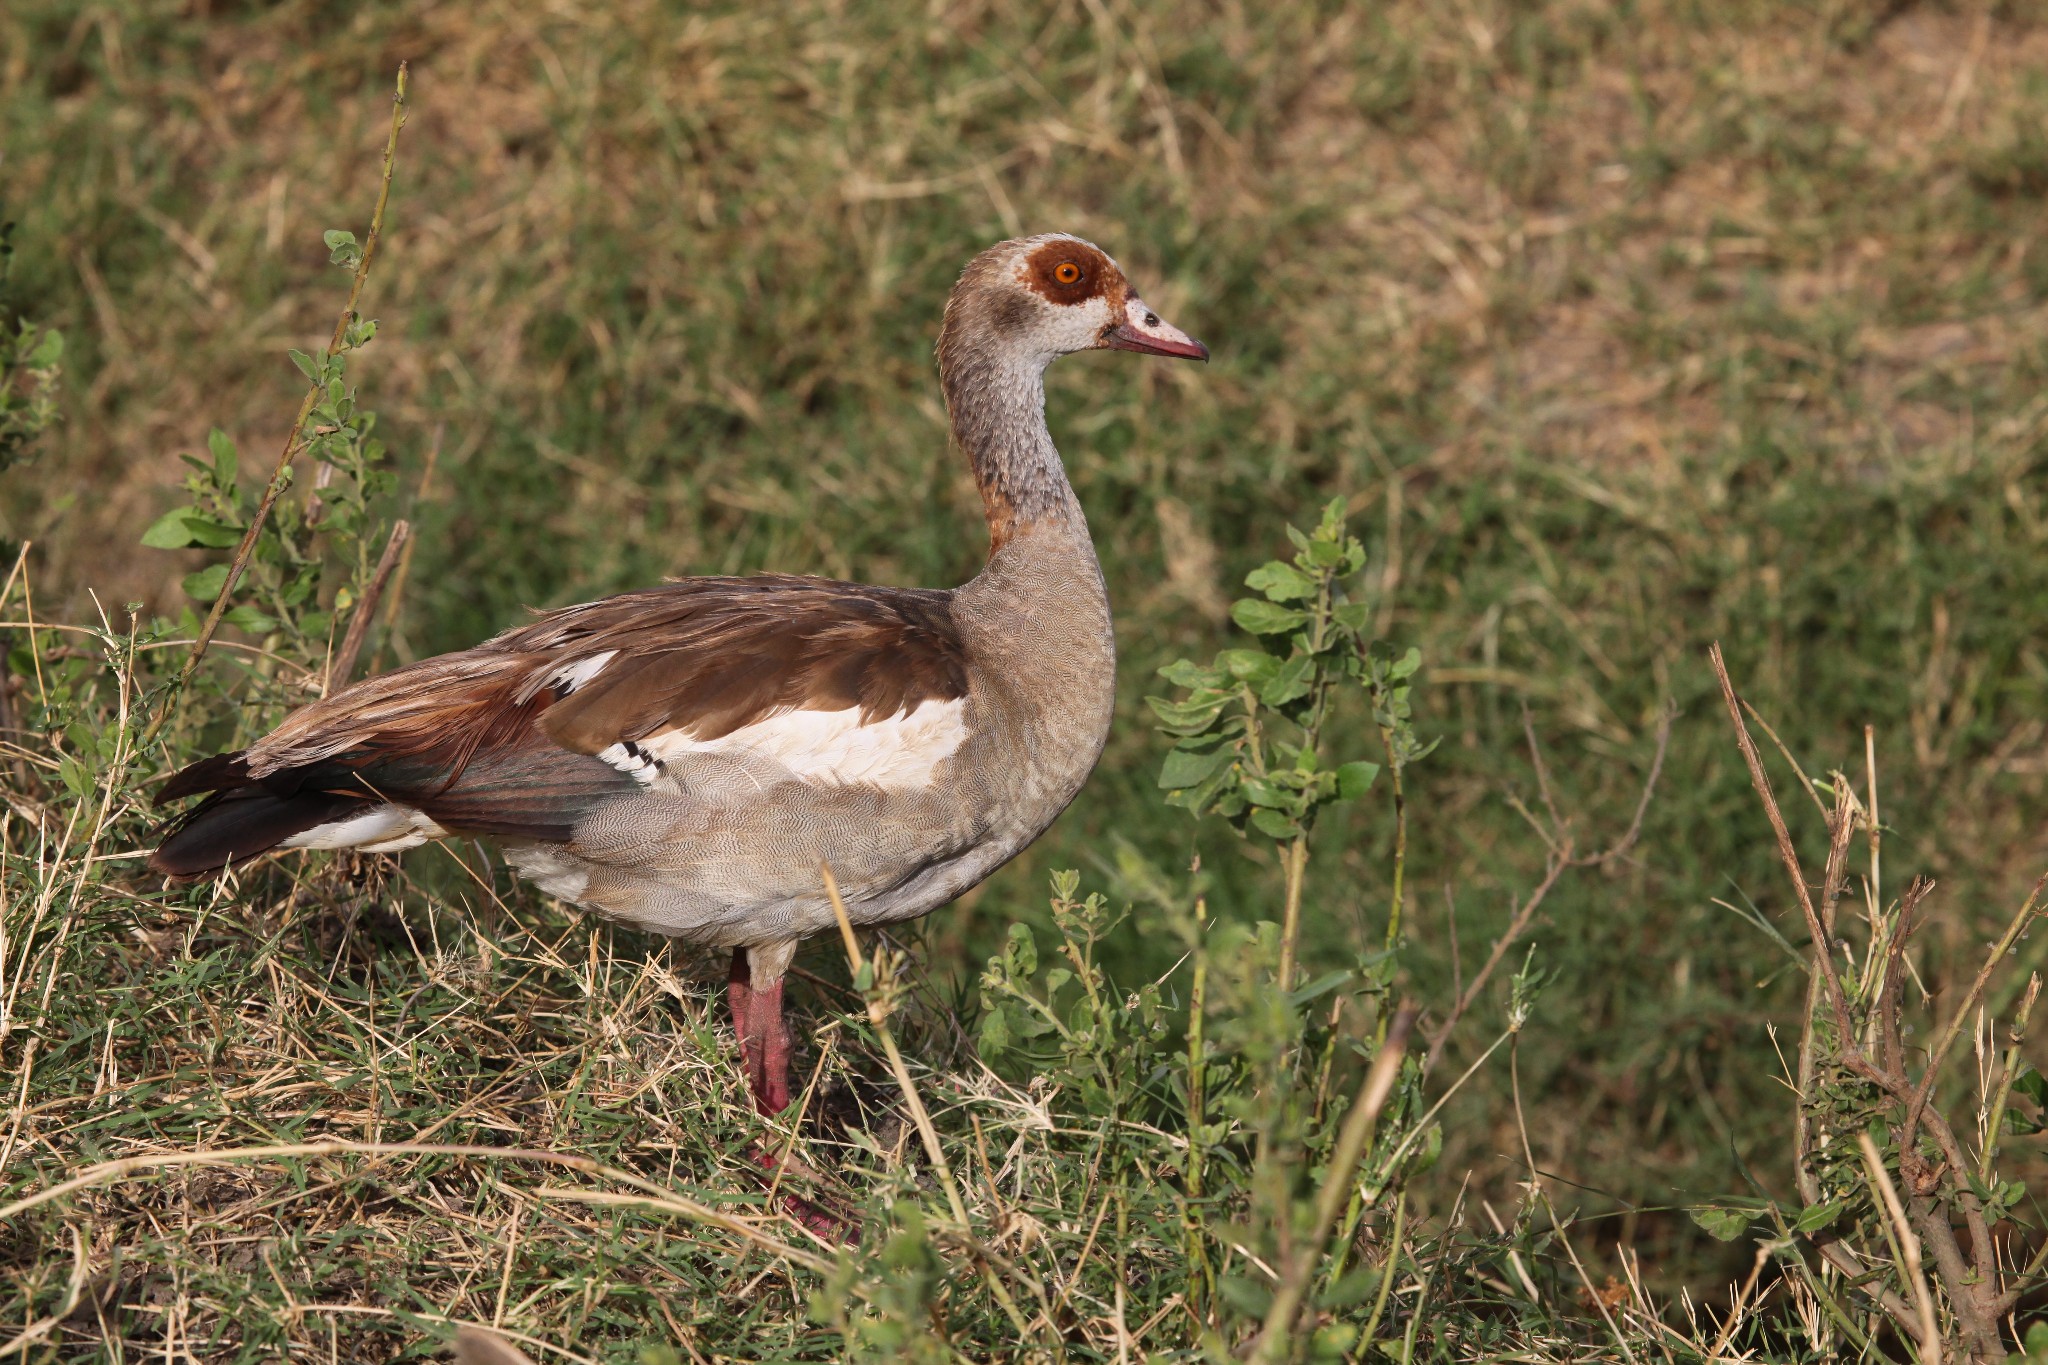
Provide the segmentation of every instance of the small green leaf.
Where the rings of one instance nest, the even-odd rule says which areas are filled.
[[[1183,701],[1171,701],[1162,698],[1147,696],[1146,701],[1163,727],[1178,733],[1193,734],[1207,729],[1227,699],[1213,695],[1206,698],[1193,698]]]
[[[1235,793],[1235,773],[1226,767],[1205,781],[1191,787],[1170,791],[1166,798],[1166,804],[1183,808],[1199,814],[1207,811],[1213,806],[1229,805],[1222,813],[1229,816],[1243,809],[1243,802]]]
[[[1215,688],[1224,686],[1228,680],[1216,669],[1202,667],[1189,660],[1182,659],[1167,665],[1159,670],[1159,675],[1172,684],[1190,689],[1206,687]]]
[[[1016,923],[1011,926],[1006,941],[1005,958],[1013,976],[1019,978],[1028,978],[1036,975],[1037,963],[1035,938],[1030,928],[1024,924]]]
[[[1317,584],[1313,578],[1290,565],[1279,561],[1271,561],[1252,571],[1245,580],[1246,586],[1263,593],[1270,601],[1280,602],[1305,600],[1316,596]]]
[[[2044,1107],[2048,1107],[2048,1079],[2030,1064],[2022,1063],[2013,1080],[2012,1087],[2013,1091]]]
[[[1336,568],[1343,562],[1345,555],[1343,546],[1337,541],[1318,537],[1303,549],[1303,557],[1313,566],[1320,569]]]
[[[223,623],[253,635],[262,635],[276,629],[278,623],[274,618],[249,605],[241,605],[230,610],[222,617]]]
[[[1388,674],[1392,679],[1398,681],[1412,676],[1420,667],[1422,660],[1419,648],[1411,647],[1403,656],[1392,664]]]
[[[1158,781],[1159,788],[1171,790],[1197,786],[1229,765],[1235,757],[1235,749],[1226,743],[1205,754],[1178,748],[1167,753]]]
[[[1843,1210],[1844,1204],[1838,1200],[1810,1206],[1803,1210],[1793,1224],[1795,1232],[1810,1233],[1825,1228],[1834,1222]]]
[[[331,264],[352,268],[361,260],[361,249],[353,233],[345,230],[331,229],[323,232],[323,242],[329,248]]]
[[[1291,811],[1296,805],[1295,795],[1266,780],[1247,776],[1240,784],[1240,788],[1248,800],[1255,806],[1276,810]]]
[[[1352,800],[1364,795],[1370,788],[1380,770],[1380,764],[1367,761],[1354,761],[1341,765],[1336,771],[1336,798],[1342,800]]]
[[[1004,1010],[999,1006],[987,1011],[980,1020],[978,1047],[981,1054],[987,1057],[998,1056],[1009,1048],[1011,1041]]]
[[[151,548],[178,549],[196,545],[211,548],[220,548],[237,544],[242,536],[241,528],[225,526],[205,516],[196,509],[188,506],[164,514],[144,532],[141,543]]]
[[[1298,1009],[1328,994],[1352,979],[1354,973],[1347,969],[1328,973],[1289,993],[1288,1002],[1291,1008]]]
[[[1262,649],[1226,649],[1216,656],[1216,666],[1234,680],[1259,686],[1280,668],[1280,660]]]
[[[237,545],[243,536],[243,529],[235,526],[229,526],[195,513],[186,517],[186,530],[190,538],[190,543],[209,548],[222,548]]]
[[[1306,614],[1298,610],[1281,607],[1259,599],[1239,599],[1231,606],[1232,619],[1242,628],[1256,635],[1279,635],[1288,633],[1300,627],[1307,619]]]
[[[1296,655],[1280,666],[1260,691],[1260,700],[1267,706],[1278,707],[1306,695],[1310,689],[1315,665],[1313,655]]]
[[[217,598],[226,579],[229,565],[220,563],[202,569],[186,576],[182,581],[182,589],[189,596],[209,603]]]
[[[290,358],[297,368],[305,375],[308,380],[317,380],[319,367],[314,358],[299,350],[293,349],[288,352]]]
[[[222,489],[233,488],[238,472],[238,455],[233,441],[218,427],[209,432],[208,443],[213,459],[212,471],[216,486]]]
[[[164,514],[145,530],[140,542],[146,547],[164,549],[179,549],[192,545],[194,541],[187,525],[187,518],[197,514],[190,507],[180,507]]]
[[[1718,1241],[1731,1241],[1740,1236],[1758,1216],[1759,1210],[1707,1205],[1694,1207],[1688,1210],[1694,1222]]]
[[[1297,837],[1304,832],[1295,821],[1280,811],[1260,807],[1252,812],[1251,822],[1259,831],[1276,840],[1284,840]]]
[[[47,369],[55,366],[61,359],[64,347],[64,340],[61,332],[47,328],[42,334],[36,346],[26,359],[30,369]]]

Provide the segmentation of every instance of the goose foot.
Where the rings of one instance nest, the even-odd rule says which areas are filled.
[[[835,1246],[858,1246],[862,1225],[853,1214],[833,1202],[822,1202],[789,1193],[779,1193],[776,1201],[785,1213],[823,1241]],[[761,1145],[755,1144],[750,1152],[754,1161],[769,1179],[770,1185],[787,1174],[790,1169]]]

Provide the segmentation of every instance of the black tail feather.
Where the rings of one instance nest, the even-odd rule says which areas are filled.
[[[153,870],[172,877],[189,878],[217,871],[231,861],[240,864],[272,849],[294,835],[344,817],[366,804],[362,796],[314,791],[279,797],[252,785],[220,791],[164,828],[162,840],[149,859]]]
[[[551,841],[569,840],[578,821],[605,802],[640,791],[634,779],[593,756],[547,746],[475,758],[455,780],[437,765],[384,760],[357,767],[342,756],[252,776],[245,752],[221,754],[190,765],[167,779],[154,795],[156,805],[208,792],[205,801],[161,825],[150,866],[162,874],[184,878],[203,876],[232,862],[243,863],[306,831],[386,802],[418,811],[449,831]]]
[[[253,781],[248,772],[244,752],[237,751],[215,755],[187,766],[164,781],[152,798],[152,804],[159,807],[177,799],[208,792],[218,792],[250,786]]]

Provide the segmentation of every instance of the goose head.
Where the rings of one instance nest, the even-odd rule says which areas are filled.
[[[942,362],[949,350],[972,349],[991,360],[1002,360],[1041,370],[1058,356],[1086,350],[1111,349],[1207,361],[1208,348],[1159,316],[1141,297],[1114,259],[1093,244],[1069,234],[1046,234],[1002,242],[980,254],[967,266],[948,303],[940,344]]]

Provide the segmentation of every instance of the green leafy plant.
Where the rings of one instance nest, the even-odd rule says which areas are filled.
[[[403,521],[392,528],[382,556],[373,553],[383,529],[373,508],[394,486],[384,443],[373,434],[377,416],[361,404],[348,376],[349,358],[375,339],[377,324],[356,311],[382,229],[405,104],[407,71],[402,64],[397,78],[380,190],[366,241],[341,228],[322,233],[331,263],[351,273],[349,295],[327,347],[316,355],[292,349],[290,357],[309,387],[268,480],[254,493],[242,486],[234,441],[217,428],[209,435],[209,459],[186,455],[185,503],[164,513],[143,533],[144,546],[168,550],[233,548],[232,556],[187,575],[181,584],[188,596],[213,603],[203,623],[188,609],[186,625],[198,636],[171,692],[176,693],[202,658],[218,625],[227,624],[258,635],[277,633],[272,647],[310,668],[316,664],[325,685],[347,680],[393,554],[408,532]],[[296,485],[293,463],[304,458],[316,471],[309,487],[293,500],[283,496]],[[337,616],[352,612],[355,619],[339,653],[334,652],[333,629]]]
[[[58,420],[57,399],[61,380],[64,339],[60,331],[37,325],[14,309],[8,291],[13,255],[10,239],[14,224],[0,220],[0,473],[22,461],[36,438]]]
[[[1964,996],[1924,1050],[1913,1043],[1914,970],[1907,953],[1934,885],[1917,876],[1895,897],[1884,892],[1874,755],[1860,786],[1838,770],[1824,783],[1795,774],[1825,812],[1829,849],[1819,883],[1809,883],[1717,645],[1712,659],[1744,759],[1766,813],[1811,940],[1804,953],[1778,936],[1777,943],[1805,971],[1808,987],[1795,1075],[1793,1169],[1798,1201],[1750,1196],[1717,1200],[1694,1210],[1694,1220],[1714,1237],[1731,1241],[1760,1221],[1770,1226],[1764,1249],[1802,1282],[1846,1344],[1866,1353],[1887,1323],[1926,1359],[2007,1359],[2004,1323],[2026,1297],[2048,1283],[2048,1244],[2023,1261],[2003,1255],[1992,1230],[2002,1224],[2024,1228],[2036,1207],[2025,1182],[2000,1170],[2006,1139],[2042,1131],[2048,1083],[2020,1054],[2042,986],[2038,971],[2007,993],[2005,1011],[1989,1006],[1989,989],[2011,951],[2044,913],[2045,875],[2008,921]],[[1975,1134],[1935,1097],[1936,1083],[1966,1027],[1977,1033]],[[1851,899],[1850,853],[1860,836],[1869,854],[1860,898]],[[2005,1013],[2005,1047],[1996,1047],[1997,1016]]]
[[[1414,736],[1408,692],[1422,656],[1413,648],[1395,658],[1375,650],[1367,634],[1369,604],[1349,592],[1366,561],[1363,544],[1345,529],[1341,498],[1327,505],[1313,531],[1286,528],[1297,553],[1289,560],[1271,560],[1252,571],[1244,582],[1260,595],[1239,599],[1231,606],[1231,617],[1256,643],[1224,650],[1205,666],[1183,659],[1161,669],[1161,677],[1186,690],[1178,699],[1147,697],[1160,728],[1177,738],[1157,780],[1171,805],[1224,818],[1242,834],[1257,833],[1280,845],[1286,880],[1278,975],[1284,989],[1292,984],[1309,834],[1325,807],[1365,795],[1382,771],[1381,763],[1363,758],[1333,763],[1324,752],[1324,734],[1337,689],[1348,682],[1366,689],[1396,787],[1398,834],[1394,905],[1388,925],[1389,947],[1399,934],[1400,855],[1405,851],[1405,823],[1398,786],[1403,769],[1429,750]]]

